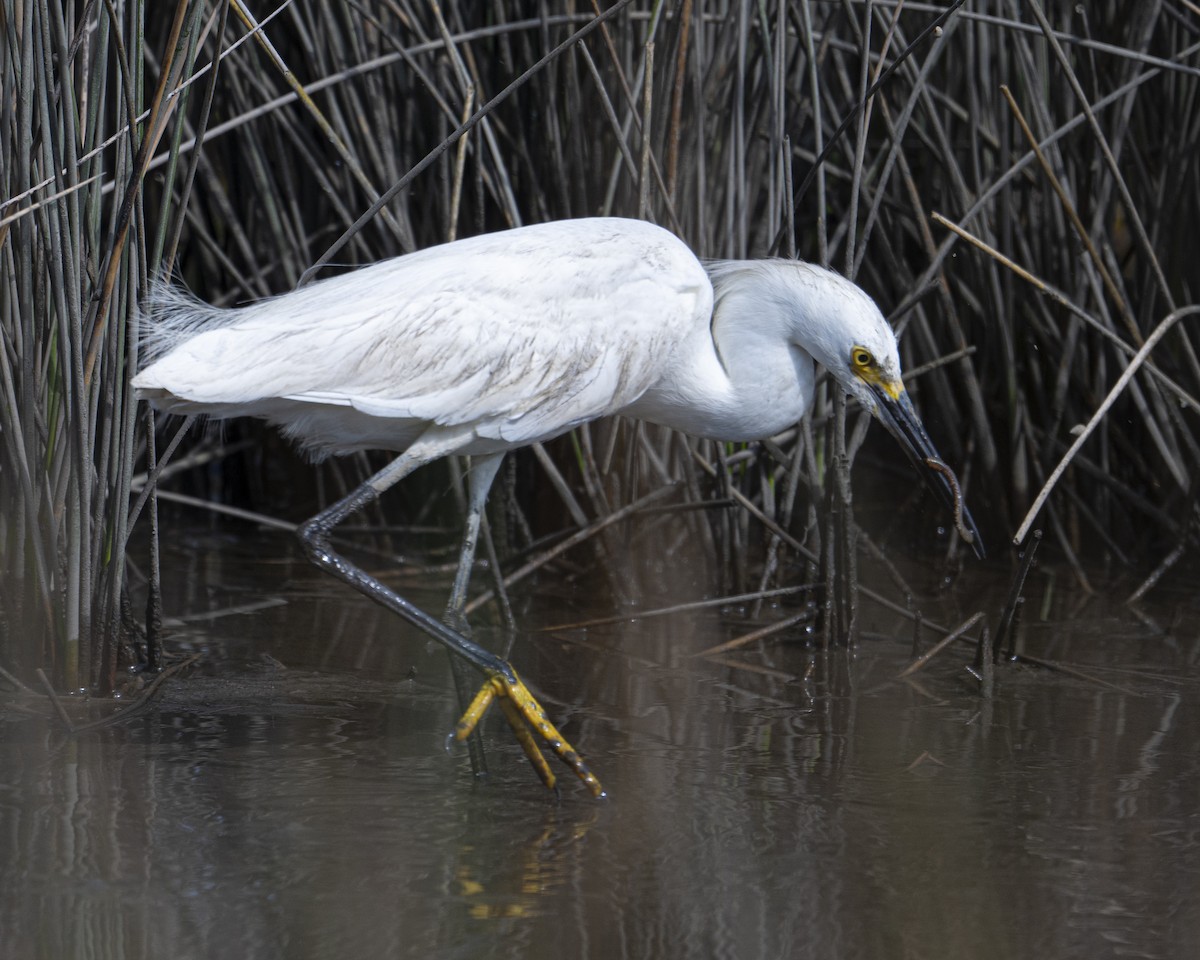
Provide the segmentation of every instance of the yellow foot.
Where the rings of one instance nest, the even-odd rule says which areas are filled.
[[[606,797],[604,789],[576,751],[562,736],[549,720],[544,710],[514,671],[511,680],[500,673],[490,675],[455,728],[453,737],[462,742],[472,733],[494,700],[498,701],[507,721],[530,762],[547,788],[555,789],[556,779],[529,728],[538,733],[589,789],[595,797]]]

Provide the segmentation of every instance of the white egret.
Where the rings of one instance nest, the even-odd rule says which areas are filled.
[[[301,539],[312,561],[400,615],[485,673],[487,681],[455,732],[463,740],[496,698],[542,779],[551,787],[555,779],[525,724],[536,730],[598,796],[600,784],[549,721],[509,664],[466,638],[462,612],[485,498],[505,451],[554,437],[595,418],[621,413],[717,440],[742,441],[767,437],[796,424],[810,405],[817,362],[889,428],[929,483],[959,515],[959,526],[981,554],[977,532],[949,469],[940,461],[903,388],[895,336],[871,298],[853,283],[816,266],[788,260],[701,262],[674,234],[644,221],[578,218],[463,239],[376,264],[238,309],[218,309],[158,284],[144,306],[147,363],[132,382],[141,395],[161,410],[214,417],[254,416],[275,424],[317,457],[365,449],[398,451],[395,461],[301,527]],[[466,531],[448,610],[449,626],[422,611],[332,550],[328,536],[336,525],[418,467],[451,454],[473,455]]]

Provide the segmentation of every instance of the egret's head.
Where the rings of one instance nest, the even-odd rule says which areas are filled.
[[[799,287],[796,342],[823,364],[845,389],[878,418],[899,443],[925,482],[953,512],[959,530],[981,558],[983,554],[982,542],[969,511],[964,507],[955,474],[941,459],[915,411],[903,383],[895,334],[872,299],[857,286],[834,273],[799,263],[791,283]]]

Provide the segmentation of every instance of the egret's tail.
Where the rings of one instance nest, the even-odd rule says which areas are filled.
[[[185,289],[163,280],[157,280],[152,283],[139,311],[140,317],[141,368],[143,369],[200,333],[228,325],[237,319],[238,311],[214,306],[200,300]]]

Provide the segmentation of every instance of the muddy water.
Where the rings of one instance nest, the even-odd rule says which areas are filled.
[[[611,791],[601,803],[564,777],[561,803],[541,790],[497,717],[486,728],[490,776],[474,780],[462,750],[442,750],[456,714],[444,654],[306,566],[286,537],[248,534],[177,536],[165,557],[173,610],[192,617],[174,628],[174,651],[202,655],[185,682],[171,682],[149,711],[118,726],[69,737],[37,701],[6,699],[0,722],[0,956],[70,958],[596,957],[836,958],[1192,957],[1200,931],[1199,609],[1195,598],[1162,588],[1137,618],[1107,598],[1068,596],[1066,575],[1035,571],[1023,640],[1028,651],[1070,663],[1090,676],[1006,666],[989,702],[964,670],[970,650],[949,650],[910,681],[894,679],[909,661],[911,626],[867,606],[867,636],[853,652],[823,655],[802,643],[774,644],[735,655],[753,671],[689,655],[749,629],[744,610],[691,614],[577,631],[521,634],[514,658]],[[534,593],[517,612],[525,626],[612,612],[587,584]],[[979,607],[996,617],[1009,573],[1001,569],[955,585],[956,609],[925,600],[926,616],[952,625]],[[697,598],[685,582],[646,603]],[[437,610],[441,593],[417,592],[418,600]]]

